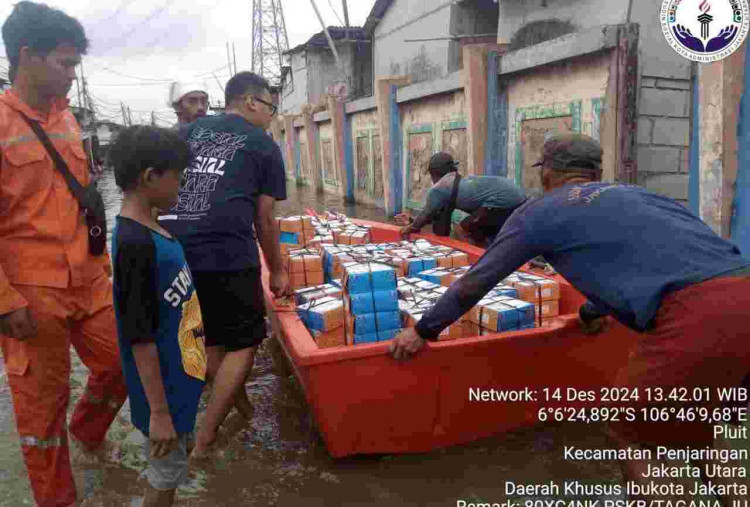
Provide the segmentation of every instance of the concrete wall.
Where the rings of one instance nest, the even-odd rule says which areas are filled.
[[[458,43],[447,40],[439,40],[427,42],[404,42],[405,39],[417,39],[450,37],[451,8],[452,0],[398,0],[393,3],[375,29],[373,37],[374,78],[391,75],[411,75],[414,82],[433,79],[447,75],[454,68],[449,70],[449,55],[452,51],[457,55],[456,49],[451,48]]]
[[[285,86],[281,100],[281,113],[300,113],[302,104],[308,103],[308,80],[307,55],[307,51],[298,51],[291,55],[290,62],[292,70],[292,74],[291,78],[292,86]],[[291,79],[288,75],[287,80]]]
[[[474,172],[467,162],[467,118],[465,94],[463,90],[429,97],[418,101],[407,102],[400,105],[400,125],[402,130],[403,152],[402,159],[403,206],[410,209],[420,209],[427,191],[432,184],[429,175],[425,173],[429,159],[433,153],[440,151],[449,151],[459,163],[459,171],[465,175]]]
[[[686,203],[688,191],[688,134],[690,127],[691,63],[676,53],[668,44],[662,34],[659,15],[661,2],[652,0],[633,0],[630,21],[640,25],[639,47],[638,134],[638,183],[650,189]],[[545,7],[527,0],[499,0],[498,42],[509,43],[519,29],[531,22],[552,19],[571,22],[579,30],[610,24],[622,24],[628,21],[628,2],[619,0],[548,0]]]
[[[288,92],[285,88],[282,105],[282,112],[296,114],[300,113],[303,104],[318,104],[329,91],[329,87],[339,80],[339,71],[332,52],[327,48],[310,48],[297,51],[292,55],[291,64],[293,70],[294,88]],[[342,62],[346,76],[354,76],[355,68],[355,61],[354,46],[350,44],[337,44],[337,51]]]
[[[382,207],[384,204],[381,149],[380,140],[380,135],[378,131],[378,117],[377,108],[351,114],[350,120],[354,170],[354,197],[356,201]]]
[[[607,94],[610,72],[610,54],[590,57],[582,57],[563,64],[551,65],[510,78],[507,82],[508,112],[508,176],[523,186],[526,191],[533,193],[540,191],[539,169],[530,166],[536,162],[544,141],[544,134],[549,131],[576,131],[589,135],[601,141],[605,153],[603,178],[614,181],[615,151],[614,131],[606,131],[604,112],[608,106]]]

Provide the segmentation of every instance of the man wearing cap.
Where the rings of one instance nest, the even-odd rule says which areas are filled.
[[[173,127],[181,131],[185,129],[187,125],[202,117],[206,116],[208,105],[208,98],[207,87],[202,83],[190,83],[184,84],[177,82],[173,82],[170,87],[169,98],[169,104],[175,111],[178,121]]]
[[[714,233],[707,225],[678,203],[635,186],[600,182],[602,150],[595,140],[579,134],[555,135],[545,143],[540,164],[544,196],[524,203],[507,222],[492,245],[466,275],[451,285],[445,295],[425,314],[416,327],[403,331],[392,343],[389,352],[396,359],[408,358],[471,308],[494,286],[533,257],[541,255],[589,301],[580,308],[579,322],[586,333],[604,331],[609,315],[641,335],[631,352],[626,366],[618,375],[616,385],[639,389],[642,406],[648,407],[647,388],[655,394],[657,386],[664,401],[672,388],[706,388],[711,394],[710,404],[698,399],[692,406],[706,406],[711,410],[717,406],[717,388],[736,387],[750,370],[750,327],[746,324],[750,303],[750,261],[742,257],[738,248]],[[654,446],[705,448],[713,443],[713,426],[705,423],[672,420],[664,422],[622,420],[610,425],[612,439],[623,449]],[[668,482],[672,479],[644,478],[648,461],[622,461],[627,479],[640,482]]]
[[[497,234],[513,211],[525,201],[526,197],[509,179],[497,176],[475,176],[461,177],[458,172],[457,164],[449,153],[439,152],[431,157],[427,171],[431,177],[433,184],[427,195],[424,207],[416,218],[401,230],[402,235],[417,232],[428,223],[434,222],[433,232],[441,235],[448,235],[451,215],[454,208],[465,212],[470,215],[454,228],[455,235],[460,239],[484,246]],[[403,214],[396,217],[398,221],[410,220],[407,215]],[[453,200],[454,185],[456,189],[455,204]],[[445,234],[439,231],[442,225]]]

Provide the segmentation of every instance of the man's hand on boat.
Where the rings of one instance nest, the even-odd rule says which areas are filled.
[[[409,359],[421,349],[424,345],[426,340],[420,337],[414,327],[406,329],[397,335],[389,346],[389,355],[397,360],[404,360]]]
[[[275,297],[280,298],[288,295],[289,291],[289,281],[288,276],[285,270],[281,268],[281,270],[274,272],[270,273],[270,288]]]
[[[409,225],[413,220],[410,213],[406,212],[401,213],[397,214],[394,217],[394,221],[397,225],[404,226]]]

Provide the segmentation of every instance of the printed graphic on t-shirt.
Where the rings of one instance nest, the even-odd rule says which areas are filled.
[[[193,283],[189,268],[185,265],[171,283],[171,287],[164,292],[163,298],[174,307],[181,307],[181,318],[178,333],[178,338],[182,359],[183,368],[186,374],[204,381],[207,364],[205,346],[205,340],[199,301],[197,297],[197,292],[193,290],[190,298],[183,302],[183,298],[188,294]]]
[[[219,132],[196,126],[188,140],[191,151],[195,156],[191,165],[186,171],[185,177],[180,186],[178,201],[171,211],[180,214],[179,218],[196,219],[206,214],[211,207],[211,197],[220,178],[224,176],[224,168],[227,163],[232,161],[237,151],[243,147],[248,136],[244,134],[238,134]]]
[[[182,315],[179,328],[178,336],[182,359],[183,368],[186,374],[204,381],[207,365],[205,346],[205,337],[203,328],[202,319],[197,293],[194,290],[192,296],[189,300],[182,303]]]

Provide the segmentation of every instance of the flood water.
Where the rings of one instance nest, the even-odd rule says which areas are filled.
[[[252,374],[245,388],[257,410],[251,423],[226,437],[213,461],[207,467],[190,470],[190,482],[179,490],[176,506],[365,506],[456,506],[459,499],[469,502],[500,502],[506,498],[503,490],[505,481],[536,483],[577,479],[584,482],[615,483],[622,479],[615,462],[567,461],[563,458],[563,445],[583,447],[608,447],[601,427],[578,425],[536,427],[489,438],[470,444],[417,455],[366,456],[335,460],[330,457],[316,431],[304,398],[273,337],[269,337],[259,351]],[[140,452],[141,435],[130,425],[127,403],[107,435],[117,450],[105,465],[77,464],[74,468],[84,506],[139,506],[145,481],[138,476],[146,463]],[[0,506],[33,505],[20,452],[4,370],[0,362]],[[345,205],[340,198],[317,196],[308,188],[289,186],[289,200],[281,204],[279,214],[296,213],[309,206],[317,210],[334,209],[354,217],[384,221],[384,211],[370,207]],[[111,174],[106,174],[100,183],[111,219],[119,211],[120,198]],[[88,371],[73,354],[71,408],[83,390]]]

